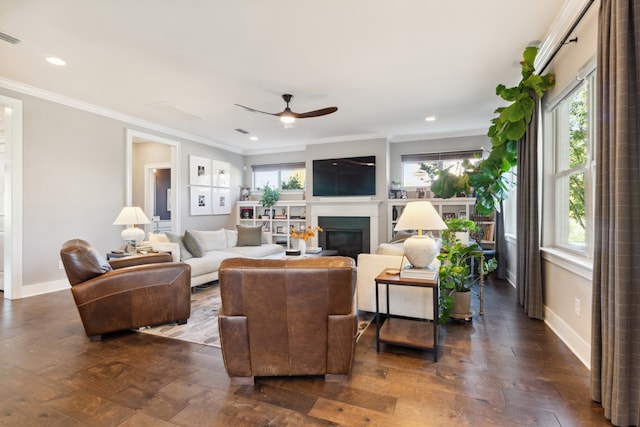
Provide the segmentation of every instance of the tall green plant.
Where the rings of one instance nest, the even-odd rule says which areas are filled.
[[[500,201],[505,200],[513,184],[508,173],[517,163],[517,141],[525,135],[526,129],[531,120],[535,105],[535,97],[540,98],[555,85],[555,78],[553,74],[539,75],[535,74],[534,62],[539,49],[535,47],[529,47],[524,50],[521,71],[522,78],[517,86],[508,88],[501,84],[496,87],[496,94],[511,104],[505,107],[499,107],[495,111],[498,115],[491,122],[488,135],[491,139],[492,147],[488,157],[479,164],[469,176],[469,185],[475,189],[477,202],[476,211],[483,215],[488,215],[499,208]]]

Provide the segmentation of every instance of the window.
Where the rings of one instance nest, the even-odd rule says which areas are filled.
[[[417,187],[426,187],[430,186],[432,180],[430,174],[437,169],[442,169],[451,168],[450,171],[455,174],[462,174],[462,162],[466,159],[470,160],[472,164],[477,164],[480,160],[481,151],[460,151],[458,152],[401,155],[402,169],[402,186],[406,188]]]
[[[594,116],[594,78],[593,73],[571,92],[554,110],[555,136],[555,156],[554,169],[555,195],[554,199],[555,207],[555,242],[556,246],[589,255],[592,239],[592,230],[590,226],[592,217],[593,185],[592,185],[595,166],[593,154]]]
[[[289,163],[285,164],[263,165],[252,165],[253,184],[252,189],[259,192],[267,183],[271,186],[284,191],[293,190],[304,190],[305,186],[305,175],[306,171],[304,163]]]

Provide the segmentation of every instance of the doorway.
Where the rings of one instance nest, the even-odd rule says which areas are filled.
[[[146,227],[146,232],[155,231],[156,227],[152,217],[159,216],[156,212],[155,181],[153,169],[165,169],[169,171],[170,186],[165,191],[165,205],[171,209],[169,219],[162,224],[163,231],[180,231],[180,196],[179,191],[172,191],[180,188],[180,166],[178,160],[180,156],[180,142],[139,131],[127,129],[127,177],[126,204],[130,206],[136,204],[142,207],[152,223]],[[134,161],[134,144],[148,144],[152,145],[157,144],[164,148],[168,148],[170,153],[167,160],[163,157],[158,161],[144,161],[140,162]]]
[[[0,176],[0,274],[2,291],[6,299],[21,299],[22,277],[22,145],[23,109],[21,100],[7,97],[0,95],[0,170],[4,171]]]

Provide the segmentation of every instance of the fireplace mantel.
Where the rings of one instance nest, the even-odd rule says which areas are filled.
[[[375,200],[355,198],[337,198],[315,201],[307,201],[311,223],[310,225],[315,228],[318,224],[318,217],[326,216],[341,217],[339,216],[352,217],[370,217],[370,245],[369,252],[374,254],[379,244],[379,207],[382,202],[381,200]],[[314,238],[313,244],[317,246],[317,238]]]

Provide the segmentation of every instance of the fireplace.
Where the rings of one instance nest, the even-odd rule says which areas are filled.
[[[370,245],[370,221],[368,217],[322,216],[318,218],[318,225],[325,231],[319,234],[319,245],[324,248],[330,250],[337,250],[339,255],[346,256],[356,259],[359,253],[368,252]]]
[[[329,245],[348,247],[355,246],[357,241],[358,249],[348,249],[349,256],[356,257],[358,253],[375,253],[379,242],[379,210],[381,201],[357,198],[329,198],[316,201],[308,201],[312,227],[320,226],[328,232],[319,233],[317,239],[317,245],[326,249],[327,233],[329,237]],[[320,220],[325,221],[328,217],[330,221],[327,225]]]

